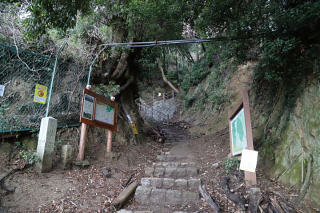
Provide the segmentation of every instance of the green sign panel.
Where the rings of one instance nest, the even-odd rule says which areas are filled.
[[[231,121],[231,125],[232,141],[232,154],[235,155],[241,154],[243,149],[247,147],[247,143],[246,128],[245,122],[244,109],[242,108],[238,113]]]

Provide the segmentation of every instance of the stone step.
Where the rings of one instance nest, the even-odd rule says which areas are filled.
[[[177,205],[185,203],[198,203],[200,198],[199,193],[195,192],[186,191],[180,190],[170,190],[153,188],[151,187],[139,186],[136,190],[134,198],[140,204],[165,204],[163,205],[170,204]]]
[[[136,210],[130,210],[122,209],[116,212],[119,213],[154,213],[154,211],[144,210],[145,211],[138,210],[140,211]],[[187,213],[189,212],[179,211],[175,211],[172,213]]]
[[[199,170],[197,168],[193,167],[187,167],[183,168],[175,167],[166,167],[168,168],[162,167],[148,167],[146,168],[145,169],[145,174],[146,176],[155,177],[175,178],[185,178],[194,177],[198,175],[199,174]]]
[[[170,151],[163,151],[162,150],[161,155],[170,155]]]
[[[167,189],[183,190],[188,191],[198,191],[200,184],[200,179],[194,179],[196,178],[188,179],[183,179],[163,178],[142,178],[141,181],[141,186],[148,187],[158,188]]]
[[[179,156],[171,155],[165,154],[167,155],[158,155],[157,158],[158,161],[174,161],[186,159],[186,156]]]
[[[195,166],[195,163],[193,162],[183,162],[167,161],[163,161],[161,162],[153,163],[153,167],[179,167],[183,168],[186,167]]]

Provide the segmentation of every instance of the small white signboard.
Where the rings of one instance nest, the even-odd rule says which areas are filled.
[[[240,170],[242,170],[250,172],[255,172],[257,164],[258,155],[258,151],[251,150],[245,149],[243,149],[242,152],[241,160],[240,165]]]
[[[3,97],[4,96],[5,86],[6,85],[0,85],[0,97]]]

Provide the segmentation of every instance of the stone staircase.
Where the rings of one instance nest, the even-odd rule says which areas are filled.
[[[166,150],[157,156],[157,162],[155,162],[149,167],[145,168],[145,177],[141,179],[141,185],[136,190],[134,197],[135,201],[140,205],[134,210],[121,210],[117,212],[124,213],[152,212],[155,213],[167,213],[172,212],[181,213],[184,211],[176,211],[182,209],[186,205],[197,205],[200,201],[199,191],[200,179],[197,177],[199,172],[194,163],[185,153],[171,153]]]

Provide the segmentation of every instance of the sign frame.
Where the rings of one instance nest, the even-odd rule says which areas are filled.
[[[246,88],[242,90],[242,98],[238,104],[236,105],[234,109],[228,112],[228,119],[230,140],[230,152],[229,157],[235,157],[235,155],[233,155],[232,144],[232,135],[231,128],[232,130],[231,123],[232,119],[243,109],[244,111],[245,125],[246,129],[247,147],[244,149],[254,150],[253,141],[252,128],[251,123],[250,108],[249,103],[248,88]],[[256,172],[251,172],[245,171],[245,181],[247,186],[252,186],[257,184],[256,176]]]
[[[86,123],[84,124],[93,125],[102,128],[108,129],[112,131],[117,131],[117,118],[118,104],[110,101],[105,98],[105,97],[94,92],[85,88],[83,91],[82,102],[81,101],[80,121],[82,123]],[[114,109],[113,124],[109,124],[101,121],[96,120],[96,107],[97,103],[102,103],[111,107]],[[93,97],[94,99],[93,111],[93,115],[92,120],[83,117],[83,111],[84,99],[85,95],[88,95]]]
[[[232,111],[229,111],[228,116],[229,119],[228,119],[230,134],[230,146],[231,156],[235,156],[240,154],[238,153],[234,155],[233,152],[232,147],[232,135],[231,128],[232,130],[231,122],[238,114],[243,108],[244,112],[244,115],[246,132],[247,146],[246,148],[254,150],[253,141],[252,131],[251,120],[249,103],[248,90],[246,89],[245,88],[242,92],[242,99],[236,106]]]

